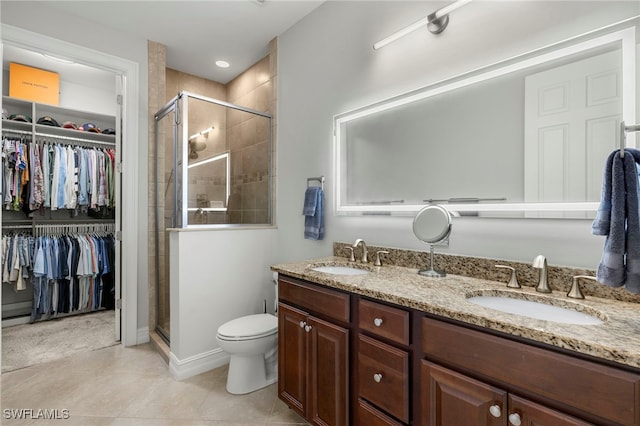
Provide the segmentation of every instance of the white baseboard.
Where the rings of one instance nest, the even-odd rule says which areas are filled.
[[[147,343],[150,342],[149,328],[147,327],[143,327],[138,329],[137,330],[136,345]]]
[[[211,351],[200,354],[181,360],[177,358],[173,352],[170,352],[169,357],[169,369],[173,378],[177,380],[183,380],[196,375],[225,365],[229,363],[229,355],[220,348],[218,348]]]

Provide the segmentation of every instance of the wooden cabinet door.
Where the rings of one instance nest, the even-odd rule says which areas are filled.
[[[306,418],[307,400],[307,368],[308,364],[307,351],[307,333],[304,328],[307,320],[307,313],[284,304],[280,303],[278,317],[279,334],[278,339],[278,391],[280,399],[302,416]]]
[[[507,396],[506,392],[424,360],[421,363],[420,424],[427,426],[503,426],[507,425]]]
[[[583,426],[592,425],[581,420],[532,402],[514,395],[509,395],[508,402],[508,414],[509,426]]]
[[[349,371],[348,360],[349,330],[314,317],[308,317],[309,333],[309,371],[308,412],[307,419],[315,425],[347,426],[349,419],[348,403],[349,399]]]

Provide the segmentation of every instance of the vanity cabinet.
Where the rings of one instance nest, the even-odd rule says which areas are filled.
[[[345,426],[349,424],[349,348],[350,295],[312,285],[288,278],[279,278],[279,314],[278,364],[279,370],[278,390],[279,398],[312,424],[325,425]]]
[[[402,309],[363,299],[358,299],[357,371],[357,385],[358,405],[356,424],[365,426],[372,424],[391,425],[410,424],[410,387],[411,383],[410,366],[410,354],[408,347],[410,340],[410,313]]]
[[[502,426],[506,425],[515,426],[525,425],[584,426],[591,424],[511,394],[505,391],[427,361],[423,360],[421,366],[421,379],[424,407],[423,424],[427,425],[488,426]]]
[[[421,423],[425,425],[560,425],[640,425],[640,375],[560,353],[430,318],[424,318],[422,326],[422,347],[426,359],[421,362]]]
[[[619,367],[554,347],[404,307],[280,274],[279,283],[279,398],[314,425],[337,426],[349,425],[364,426],[569,426],[588,425],[611,426],[640,426],[640,374],[636,369]]]

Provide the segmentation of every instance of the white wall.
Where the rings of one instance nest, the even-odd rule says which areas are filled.
[[[136,317],[138,330],[145,330],[148,326],[148,269],[147,204],[147,169],[148,122],[147,93],[147,41],[112,29],[97,21],[60,12],[54,7],[50,7],[44,2],[35,2],[19,1],[2,1],[0,5],[0,17],[2,23],[55,39],[70,44],[87,48],[108,55],[136,63],[138,67],[137,119],[138,137],[134,140],[127,140],[123,143],[139,145],[137,164],[128,164],[125,157],[122,162],[138,173],[132,184],[138,186],[138,204],[134,207],[128,206],[125,214],[136,215],[138,226],[138,233],[134,237],[138,242],[138,270],[136,283],[129,281],[128,285],[137,286],[137,296]]]
[[[568,2],[488,1],[470,3],[452,14],[449,26],[444,33],[436,37],[423,28],[376,52],[371,48],[373,43],[442,6],[443,2],[326,2],[279,38],[278,147],[278,261],[288,261],[332,254],[332,242],[363,238],[370,244],[415,249],[427,249],[414,236],[411,230],[412,218],[333,216],[332,116],[496,61],[508,58],[640,13],[640,6],[635,1],[613,2],[572,1]],[[599,261],[604,240],[590,234],[591,221],[585,220],[560,220],[455,218],[448,253],[522,261],[530,261],[540,252],[548,257],[550,264],[594,268]],[[323,242],[304,241],[301,208],[307,176],[326,175],[326,236]]]
[[[265,298],[268,312],[273,313],[275,291],[269,266],[275,262],[275,234],[277,230],[273,228],[253,229],[246,228],[230,230],[186,230],[170,232],[171,307],[170,330],[171,335],[170,370],[175,379],[182,379],[219,366],[228,361],[228,356],[222,352],[215,338],[218,327],[229,320],[249,314],[262,313]]]

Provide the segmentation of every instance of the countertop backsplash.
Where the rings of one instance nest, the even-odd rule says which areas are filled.
[[[509,280],[511,271],[494,267],[498,264],[515,268],[518,280],[521,286],[536,287],[538,280],[538,270],[534,269],[530,263],[438,253],[434,254],[435,269],[444,271],[450,274],[504,282],[506,284]],[[373,263],[377,251],[384,250],[390,253],[382,255],[382,264],[421,269],[430,268],[429,251],[423,251],[375,246],[368,246],[369,258]],[[623,288],[612,288],[590,280],[581,280],[580,285],[585,296],[590,296],[618,300],[627,302],[640,303],[640,295],[632,293]],[[580,275],[595,276],[595,270],[552,265],[548,264],[548,281],[551,288],[555,291],[568,292],[571,286],[573,276]],[[332,255],[348,259],[351,251],[346,248],[351,247],[353,243],[334,242]],[[359,262],[360,246],[356,250],[356,262]]]

